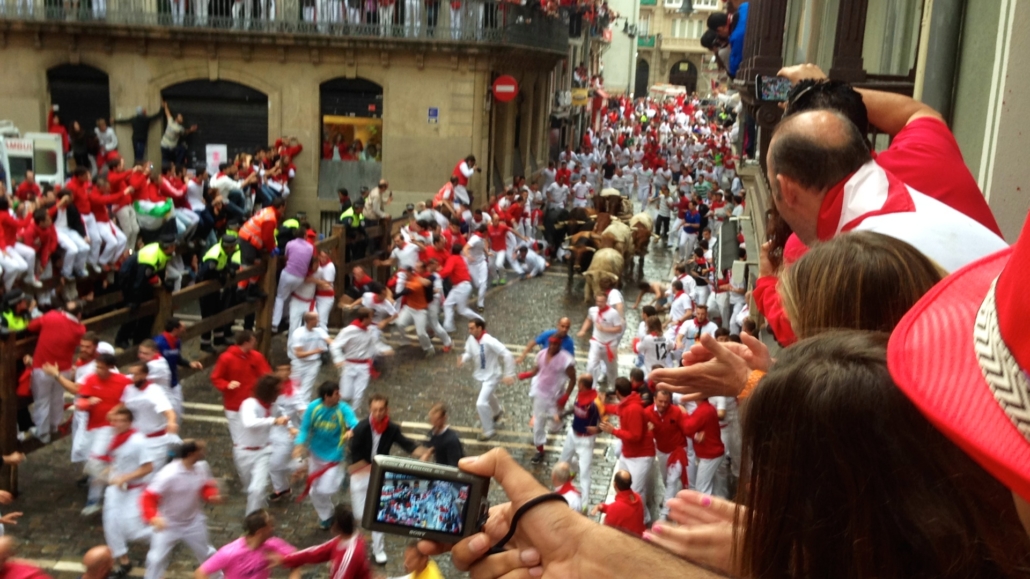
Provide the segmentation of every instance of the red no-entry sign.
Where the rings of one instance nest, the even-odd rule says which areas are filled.
[[[507,102],[512,100],[518,95],[518,85],[516,79],[508,75],[502,75],[495,80],[492,88],[495,99],[500,102]]]

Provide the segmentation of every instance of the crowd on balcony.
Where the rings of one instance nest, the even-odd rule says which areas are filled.
[[[743,59],[744,42],[746,33],[749,4],[748,0],[726,0],[727,12],[715,12],[709,15],[707,22],[707,30],[702,36],[700,41],[702,46],[711,51],[716,57],[720,69],[725,70],[732,79],[735,75]]]

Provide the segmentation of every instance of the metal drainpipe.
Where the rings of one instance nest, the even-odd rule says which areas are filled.
[[[922,101],[942,114],[946,122],[950,122],[952,113],[957,65],[961,46],[963,22],[966,5],[966,0],[933,0],[930,18],[930,30],[922,91]]]

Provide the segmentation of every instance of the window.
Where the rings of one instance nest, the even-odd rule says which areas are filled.
[[[637,35],[641,37],[649,35],[650,25],[650,15],[645,15],[638,21],[637,26]]]
[[[683,18],[673,20],[672,25],[672,35],[674,38],[699,39],[706,28],[704,20]]]
[[[692,6],[694,10],[718,10],[720,7],[720,0],[692,0]],[[671,9],[678,9],[682,7],[684,0],[664,0],[664,7]]]

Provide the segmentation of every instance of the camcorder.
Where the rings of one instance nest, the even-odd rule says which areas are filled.
[[[373,459],[363,519],[360,525],[368,530],[445,543],[454,543],[481,530],[487,519],[489,506],[488,499],[489,479],[461,471],[457,468],[404,458],[381,455]]]

